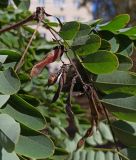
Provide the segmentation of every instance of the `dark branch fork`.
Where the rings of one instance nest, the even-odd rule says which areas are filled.
[[[24,20],[21,21],[15,24],[14,24],[2,29],[0,29],[0,34],[1,34],[8,31],[12,29],[16,29],[16,28],[21,26],[27,23],[28,22],[33,20],[34,18],[34,14],[30,16]]]

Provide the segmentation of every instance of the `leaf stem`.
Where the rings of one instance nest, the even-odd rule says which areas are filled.
[[[120,152],[117,152],[119,156],[120,157],[121,157],[127,160],[131,160],[130,159]]]
[[[38,23],[36,28],[33,33],[30,40],[29,41],[27,46],[23,53],[21,58],[15,67],[15,72],[18,72],[23,64],[24,62],[24,60],[27,54],[27,52],[33,40],[38,29],[40,25],[40,23]]]

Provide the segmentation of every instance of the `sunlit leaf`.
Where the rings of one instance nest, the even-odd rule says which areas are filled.
[[[120,28],[119,33],[129,36],[133,36],[136,35],[136,27],[135,26],[133,27],[121,29]]]
[[[75,21],[70,21],[72,22],[66,22],[62,27],[60,31],[60,36],[65,40],[69,40],[73,39],[76,35],[79,29],[80,25],[79,23]]]
[[[118,65],[118,60],[116,56],[110,52],[108,51],[99,51],[95,53],[89,55],[84,58],[83,63],[84,67],[89,71],[96,74],[100,74],[112,72],[117,69],[117,68],[119,64]]]
[[[37,133],[37,135],[33,130],[34,135],[30,135],[26,136],[21,135],[19,140],[18,144],[17,144],[15,149],[16,153],[23,155],[27,157],[29,157],[39,159],[47,158],[51,156],[54,152],[54,146],[52,141],[46,136],[41,134],[41,135]]]
[[[121,14],[117,16],[111,20],[111,21],[104,24],[100,25],[100,29],[104,30],[108,30],[114,32],[126,26],[126,25],[129,21],[130,20],[130,16],[127,14]]]
[[[8,103],[4,108],[0,110],[0,112],[9,114],[11,116],[16,120],[22,124],[26,126],[35,130],[39,130],[44,128],[45,126],[45,121],[44,119],[38,110],[30,104],[28,103],[20,97],[16,95],[14,95],[10,97],[9,105]]]

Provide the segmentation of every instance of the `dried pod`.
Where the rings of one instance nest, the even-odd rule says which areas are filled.
[[[69,103],[68,103],[66,105],[66,112],[69,117],[69,118],[74,120],[74,115],[71,108],[71,104]]]
[[[67,70],[66,70],[65,66],[62,66],[61,71],[63,71],[59,74],[61,74],[59,81],[59,85],[57,90],[52,100],[52,104],[53,103],[59,98],[60,92],[61,92],[64,85],[66,81],[66,74]]]
[[[75,137],[76,132],[78,132],[78,128],[76,126],[75,122],[73,121],[73,119],[67,118],[67,121],[68,121],[68,126],[65,129],[66,130],[70,138],[72,138],[73,139]],[[74,123],[73,122],[74,122]]]
[[[84,138],[87,138],[92,136],[94,132],[94,126],[93,126],[89,128],[86,132],[84,136]]]
[[[60,94],[62,90],[63,86],[64,85],[62,76],[61,76],[59,81],[59,85],[57,90],[52,100],[52,103],[56,102],[59,97]]]
[[[93,135],[94,131],[96,128],[95,124],[94,126],[93,124],[86,132],[84,136],[78,141],[77,145],[77,149],[81,148],[83,145],[85,141],[85,139]]]
[[[74,116],[74,115],[71,108],[71,104],[69,103],[67,103],[66,106],[66,112],[68,116],[67,121],[68,119],[68,126],[65,128],[70,137],[73,138],[75,137],[75,134],[78,130],[75,123]]]
[[[49,75],[48,82],[48,86],[54,85],[58,79],[58,78],[60,74],[53,73]]]
[[[75,123],[74,116],[73,111],[72,113],[71,98],[74,86],[76,82],[77,75],[75,76],[74,76],[72,80],[70,89],[69,94],[67,100],[66,108],[66,112],[68,116],[68,128],[67,126],[66,130],[71,138],[74,138],[75,134],[78,130]]]
[[[33,66],[33,67],[30,74],[31,77],[34,77],[41,73],[41,72],[48,64],[52,63],[62,56],[62,55],[64,51],[64,46],[63,45],[61,46],[57,47],[59,46],[54,47],[52,51],[49,52],[45,58]]]

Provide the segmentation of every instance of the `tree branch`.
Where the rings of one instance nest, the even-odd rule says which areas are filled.
[[[31,15],[25,19],[21,21],[16,23],[17,24],[14,24],[2,29],[0,29],[0,34],[10,30],[13,29],[14,29],[21,26],[26,23],[30,21],[35,20],[38,22],[42,21],[44,17],[45,13],[44,8],[42,7],[37,7],[36,10],[36,12],[35,12]]]
[[[34,20],[35,14],[32,15],[21,21],[15,24],[14,24],[2,29],[0,29],[0,34],[1,34],[8,31],[12,29],[14,29],[21,26],[26,23],[30,21]]]
[[[36,28],[33,33],[33,35],[32,35],[30,40],[23,54],[22,55],[21,59],[20,60],[15,67],[15,72],[18,72],[23,64],[24,62],[24,60],[27,54],[27,52],[31,44],[33,39],[34,39],[36,33],[39,27],[40,23],[39,22]]]

